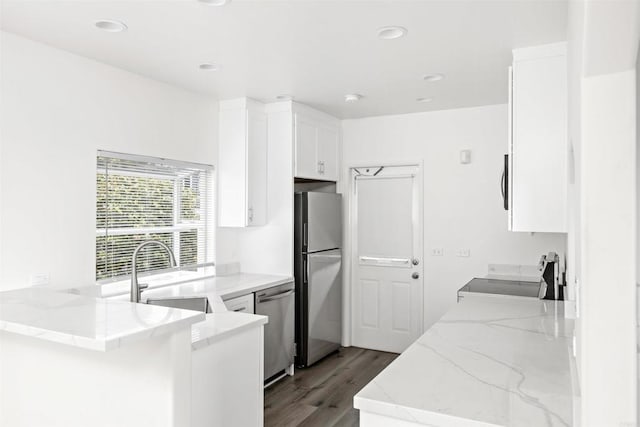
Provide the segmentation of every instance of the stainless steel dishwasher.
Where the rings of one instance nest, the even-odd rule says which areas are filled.
[[[255,314],[268,316],[268,322],[264,328],[264,376],[265,382],[286,372],[291,373],[290,369],[294,362],[295,310],[295,286],[293,282],[266,289],[255,293]]]

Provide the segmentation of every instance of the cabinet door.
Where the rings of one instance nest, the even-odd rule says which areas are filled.
[[[267,121],[265,113],[258,111],[248,110],[247,115],[247,198],[246,224],[251,226],[264,225],[267,221]]]
[[[326,125],[321,125],[318,129],[317,155],[320,180],[337,181],[339,168],[338,163],[339,158],[338,154],[339,140],[339,128]]]
[[[220,110],[219,145],[218,150],[218,225],[225,227],[241,227],[246,225],[245,221],[246,213],[246,175],[246,109],[241,109]]]
[[[240,329],[211,344],[193,350],[191,354],[191,427],[232,426],[263,426],[264,413],[263,344],[263,325],[244,330]]]
[[[317,151],[318,139],[318,128],[316,123],[296,113],[295,120],[295,177],[313,179],[320,179]]]
[[[538,58],[528,58],[515,61],[513,67],[512,133],[511,160],[512,165],[511,176],[512,191],[510,195],[512,211],[511,231],[541,232],[566,232],[567,176],[567,96],[566,55],[555,55]]]
[[[218,225],[222,227],[242,227],[267,224],[267,119],[262,105],[254,101],[241,99],[221,102],[219,132],[218,157]]]

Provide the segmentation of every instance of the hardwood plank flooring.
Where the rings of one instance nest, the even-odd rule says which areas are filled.
[[[265,427],[298,426],[312,427],[359,426],[359,411],[353,408],[353,396],[399,355],[396,354],[350,347],[343,348],[337,353],[329,356],[309,368],[296,370],[294,376],[283,379],[265,390]]]

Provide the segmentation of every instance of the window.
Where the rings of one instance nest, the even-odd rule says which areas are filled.
[[[133,252],[138,245],[147,240],[160,240],[173,249],[177,263],[182,267],[211,263],[214,259],[214,245],[213,166],[99,151],[97,156],[96,279],[100,280],[129,275],[131,271],[131,260]],[[140,252],[138,260],[139,272],[163,269],[169,266],[168,256],[158,246],[150,246]]]

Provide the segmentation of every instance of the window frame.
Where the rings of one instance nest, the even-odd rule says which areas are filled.
[[[214,165],[187,162],[149,156],[143,156],[98,150],[96,158],[118,159],[149,164],[153,163],[180,168],[189,168],[201,170],[208,181],[203,189],[206,193],[202,201],[205,205],[204,219],[200,221],[181,219],[182,208],[181,187],[181,177],[174,175],[166,175],[158,173],[137,171],[115,170],[107,172],[105,168],[96,167],[96,179],[101,174],[137,177],[172,181],[173,190],[172,215],[173,224],[169,226],[135,227],[98,227],[98,213],[96,207],[96,243],[94,250],[97,258],[97,238],[102,237],[129,235],[136,236],[154,234],[172,234],[173,245],[172,250],[178,265],[174,267],[155,269],[142,272],[138,276],[147,276],[174,270],[191,269],[215,265],[216,194],[215,169]],[[195,264],[181,265],[180,233],[194,230],[204,235],[204,254],[198,254],[199,261]],[[132,273],[122,275],[105,277],[98,279],[97,260],[96,259],[94,276],[97,284],[120,281],[130,278]],[[209,251],[211,251],[211,258],[207,261]],[[96,199],[99,191],[96,184]],[[199,262],[201,255],[204,262]]]

